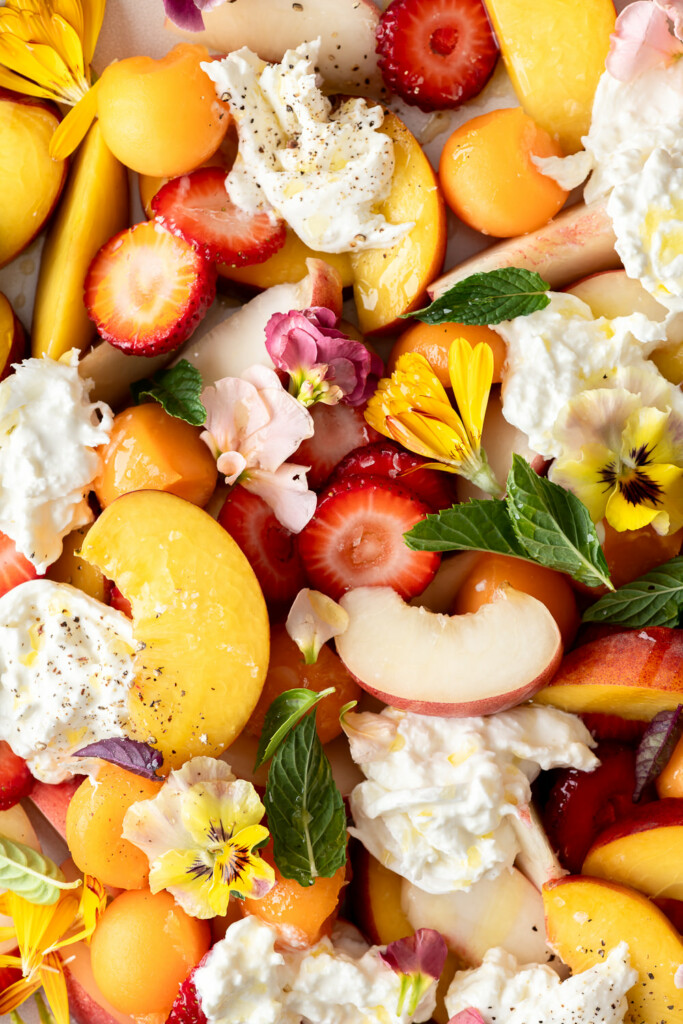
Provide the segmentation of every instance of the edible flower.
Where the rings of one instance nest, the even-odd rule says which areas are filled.
[[[627,82],[644,72],[658,65],[667,65],[683,54],[683,0],[638,0],[626,7],[617,18],[606,61],[606,69],[616,79]]]
[[[401,976],[401,987],[397,1012],[398,1016],[402,1016],[407,997],[407,1011],[410,1017],[414,1015],[423,996],[427,991],[440,977],[443,970],[447,954],[447,946],[443,937],[438,931],[428,928],[420,928],[412,935],[390,943],[378,953],[381,960]]]
[[[469,1007],[459,1012],[447,1022],[450,1024],[486,1024],[486,1023],[480,1012],[475,1008]]]
[[[285,461],[305,438],[312,437],[314,429],[312,417],[302,404],[284,389],[275,371],[264,366],[256,365],[248,369],[238,378],[225,377],[202,391],[201,401],[206,410],[206,422],[201,437],[217,459],[217,466],[229,485],[237,483],[260,497],[270,506],[280,523],[291,532],[299,533],[314,514],[317,496],[308,489],[306,478],[307,467]]]
[[[172,22],[185,31],[199,32],[205,28],[202,12],[211,10],[222,5],[227,0],[164,0],[165,13]]]
[[[54,904],[37,906],[10,890],[0,895],[0,913],[12,919],[12,925],[0,928],[0,939],[14,938],[19,949],[16,953],[0,955],[0,968],[8,967],[21,969],[22,977],[0,993],[0,1014],[9,1013],[43,987],[57,1024],[69,1024],[69,1009],[63,961],[58,951],[72,944],[90,937],[106,904],[106,894],[102,885],[95,877],[85,875],[80,898],[71,892],[64,892]]]
[[[363,404],[373,391],[382,372],[382,361],[360,342],[352,340],[335,328],[338,320],[334,312],[324,307],[313,307],[301,311],[293,310],[288,313],[274,313],[266,326],[266,348],[275,366],[290,375],[290,392],[306,407],[318,402],[331,405],[341,401],[352,406]]]
[[[643,378],[644,391],[636,391],[633,368],[617,377],[615,382],[632,386],[595,389],[580,393],[564,407],[555,430],[555,435],[563,447],[563,453],[554,461],[549,474],[552,480],[573,491],[587,507],[595,523],[605,518],[616,531],[636,530],[649,524],[661,535],[673,532],[683,525],[683,421],[665,405],[666,395],[657,393],[657,385]]]
[[[355,763],[360,765],[384,758],[387,754],[400,747],[403,741],[398,735],[398,721],[396,717],[388,718],[373,712],[354,712],[349,709],[341,711],[340,723],[349,743],[351,756]]]
[[[494,476],[481,445],[482,428],[493,376],[493,358],[491,349],[486,343],[479,343],[473,349],[464,338],[456,338],[449,349],[449,373],[458,411],[452,405],[445,390],[426,359],[418,353],[406,353],[399,358],[393,376],[381,379],[375,393],[369,400],[365,415],[367,422],[380,433],[395,440],[411,451],[433,461],[425,467],[462,475],[484,491],[497,497],[502,496],[503,490]]]
[[[329,640],[344,633],[348,627],[349,617],[347,612],[335,601],[323,593],[304,587],[297,595],[290,609],[286,622],[286,630],[290,637],[298,646],[307,665],[314,664],[323,645]]]
[[[104,16],[105,0],[6,0],[4,6],[0,6],[0,85],[18,92],[69,105],[73,108],[61,122],[50,141],[50,155],[55,159],[63,159],[75,149],[86,133],[96,114],[96,87],[91,87],[91,62]]]
[[[166,888],[190,916],[205,919],[226,914],[230,897],[260,899],[271,889],[275,881],[273,867],[253,852],[269,838],[269,832],[260,822],[264,814],[264,808],[252,784],[236,777],[226,763],[209,757],[195,757],[178,770],[172,771],[156,797],[130,805],[124,819],[123,836],[146,854],[150,863],[149,883],[152,894]]]

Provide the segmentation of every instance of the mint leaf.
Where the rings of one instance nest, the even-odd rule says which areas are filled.
[[[657,567],[641,577],[602,597],[584,613],[583,620],[590,622],[601,622],[621,625],[631,628],[654,626],[679,627],[683,619],[683,557],[678,556]]]
[[[346,862],[346,815],[342,797],[333,779],[330,765],[316,731],[315,715],[307,715],[295,726],[277,751],[270,766],[264,801],[272,838],[275,863],[284,878],[293,878],[303,886],[312,885],[316,877],[331,877]]]
[[[206,410],[200,400],[202,381],[200,371],[186,360],[180,360],[176,365],[159,371],[150,378],[133,383],[130,389],[135,402],[139,403],[142,398],[151,398],[160,404],[169,415],[184,420],[194,426],[200,426],[206,422]]]
[[[405,542],[411,550],[424,551],[447,551],[470,550],[493,552],[528,559],[526,552],[517,539],[510,520],[505,501],[496,499],[483,500],[471,500],[465,504],[457,505],[436,514],[430,514],[404,535]]]
[[[636,753],[635,775],[636,785],[633,797],[634,802],[639,801],[645,787],[654,781],[667,764],[683,732],[683,705],[679,704],[676,709],[663,711],[656,714],[649,724],[641,740]]]
[[[255,772],[267,760],[274,755],[277,749],[300,718],[316,705],[320,700],[334,692],[334,686],[320,692],[313,691],[303,688],[296,688],[283,692],[271,703],[266,714],[257,750]]]
[[[538,564],[569,574],[575,579],[592,587],[604,585],[613,590],[607,563],[588,510],[574,494],[544,478],[538,476],[522,456],[514,454],[512,467],[508,476],[506,504],[515,535],[529,557]]]
[[[491,271],[476,273],[458,282],[424,309],[404,315],[434,325],[452,322],[457,322],[469,325],[492,325],[545,308],[550,302],[547,292],[551,286],[538,273],[521,268],[509,267]]]

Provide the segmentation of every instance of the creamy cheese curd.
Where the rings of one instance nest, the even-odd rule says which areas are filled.
[[[430,986],[413,1015],[398,1012],[402,978],[379,959],[377,947],[369,948],[365,943],[323,940],[306,952],[276,951],[277,931],[254,916],[248,916],[229,927],[224,938],[213,946],[194,975],[194,982],[201,1007],[211,1024],[299,1024],[303,1021],[313,1024],[406,1024],[428,1020],[435,1006],[435,985]]]
[[[31,358],[24,361],[0,385],[0,530],[13,540],[17,548],[41,573],[60,556],[64,536],[93,519],[87,496],[99,466],[97,447],[108,442],[114,415],[105,403],[90,403],[89,394],[92,383],[79,376],[75,351],[69,362]]]
[[[637,982],[637,972],[630,967],[627,943],[621,942],[596,966],[562,981],[555,971],[544,965],[519,966],[515,957],[498,948],[488,951],[480,968],[456,973],[444,1000],[450,1017],[469,1007],[479,1010],[486,1024],[613,1024],[622,1024],[628,1009],[627,992]]]
[[[394,725],[370,748],[361,731],[349,733],[351,754],[367,778],[351,792],[350,801],[355,827],[349,829],[381,863],[427,892],[437,894],[466,889],[484,877],[495,877],[512,865],[521,848],[512,819],[520,819],[531,798],[530,784],[542,769],[570,766],[590,771],[599,763],[589,748],[595,743],[579,718],[552,708],[527,705],[486,717],[456,719],[420,715],[388,708],[377,715],[357,716],[369,723],[369,731],[380,737],[379,725]]]
[[[227,102],[238,126],[239,146],[237,157],[225,183],[232,202],[250,213],[265,210],[279,214],[308,246],[322,252],[335,253],[393,246],[414,224],[390,224],[374,207],[388,196],[394,169],[393,142],[378,130],[383,122],[383,109],[358,98],[345,99],[335,110],[320,90],[315,68],[320,46],[319,38],[286,52],[280,64],[267,64],[246,47],[229,54],[224,60],[202,63],[220,98]]]
[[[494,329],[506,340],[507,358],[502,396],[504,418],[528,435],[531,448],[547,458],[559,456],[562,449],[553,432],[559,413],[571,398],[588,389],[607,386],[619,367],[632,366],[644,368],[668,388],[673,409],[683,413],[683,398],[679,389],[665,380],[647,356],[666,337],[664,324],[648,320],[641,312],[615,319],[594,318],[588,305],[569,293],[550,293],[550,304],[542,310],[498,324]]]
[[[70,586],[42,579],[23,583],[0,598],[0,737],[8,742],[16,754],[26,759],[32,774],[43,782],[58,783],[69,776],[66,766],[72,753],[81,747],[104,738],[122,736],[128,716],[128,691],[134,680],[132,623],[126,616]]]

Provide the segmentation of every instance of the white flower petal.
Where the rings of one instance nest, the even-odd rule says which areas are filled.
[[[279,522],[293,533],[299,533],[307,524],[315,513],[317,498],[313,491],[308,490],[306,478],[306,467],[284,462],[274,473],[261,470],[250,470],[248,478],[242,483],[245,488],[258,495],[269,505]]]
[[[292,605],[286,621],[286,630],[304,655],[308,664],[315,662],[322,646],[329,640],[344,633],[348,627],[349,618],[347,612],[336,602],[326,595],[305,587],[299,592]]]

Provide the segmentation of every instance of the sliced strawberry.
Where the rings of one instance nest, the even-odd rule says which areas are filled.
[[[562,770],[550,791],[543,813],[543,819],[547,834],[563,865],[572,873],[579,873],[588,850],[599,833],[625,816],[632,814],[636,806],[632,799],[635,786],[635,751],[616,743],[604,742],[595,751],[601,762],[600,766],[590,773],[571,769]]]
[[[16,804],[30,793],[33,786],[34,780],[24,759],[14,753],[7,742],[0,740],[0,810],[7,810]]]
[[[112,583],[110,586],[109,597],[109,603],[111,607],[127,616],[132,619],[132,609],[130,601],[124,596],[116,585]]]
[[[320,488],[328,479],[332,471],[337,465],[350,451],[368,443],[380,440],[381,436],[365,420],[363,411],[364,407],[353,407],[342,403],[332,406],[317,403],[309,409],[314,421],[315,432],[312,437],[303,441],[291,461],[311,467],[307,475],[309,486],[314,489]]]
[[[9,987],[22,979],[23,975],[21,969],[7,966],[8,967],[0,967],[0,995],[6,992]]]
[[[498,48],[482,0],[393,0],[381,16],[376,35],[380,69],[387,85],[407,102],[427,111],[455,107],[479,93],[492,73],[498,57]]]
[[[192,334],[215,298],[216,270],[193,245],[154,222],[144,222],[117,234],[102,247],[91,262],[85,281],[84,299],[88,314],[96,325],[100,335],[115,346],[130,354],[153,356],[175,349]]]
[[[208,1024],[208,1020],[201,1007],[194,981],[195,968],[193,968],[179,987],[178,992],[166,1021],[166,1024]],[[206,957],[200,963],[200,967],[204,962]]]
[[[237,485],[229,494],[218,516],[218,521],[231,535],[248,559],[257,578],[267,602],[273,605],[282,605],[291,603],[301,589],[308,584],[298,548],[298,538],[279,523],[269,506],[258,496]]]
[[[369,474],[395,480],[401,486],[414,493],[435,511],[452,506],[456,499],[452,476],[443,472],[418,468],[425,464],[426,460],[407,451],[389,440],[381,440],[353,450],[335,468],[328,482],[328,486],[349,476]]]
[[[225,188],[226,174],[221,168],[209,167],[171,180],[158,191],[152,200],[152,211],[158,221],[187,240],[193,242],[208,259],[236,267],[263,262],[283,246],[286,239],[286,223],[280,218],[273,219],[268,213],[253,214],[246,212],[232,202]]]
[[[363,586],[392,586],[403,598],[410,598],[422,592],[434,576],[440,562],[438,553],[410,551],[402,536],[432,510],[408,490],[382,477],[355,475],[341,480],[322,493],[315,515],[299,536],[299,551],[311,585],[337,600],[348,589]]]
[[[607,740],[613,740],[626,744],[639,744],[648,723],[643,721],[627,720],[615,715],[600,713],[584,713],[580,716],[595,739],[600,741]]]
[[[22,583],[36,579],[38,575],[35,568],[27,558],[16,550],[15,543],[6,535],[0,532],[0,597]]]

